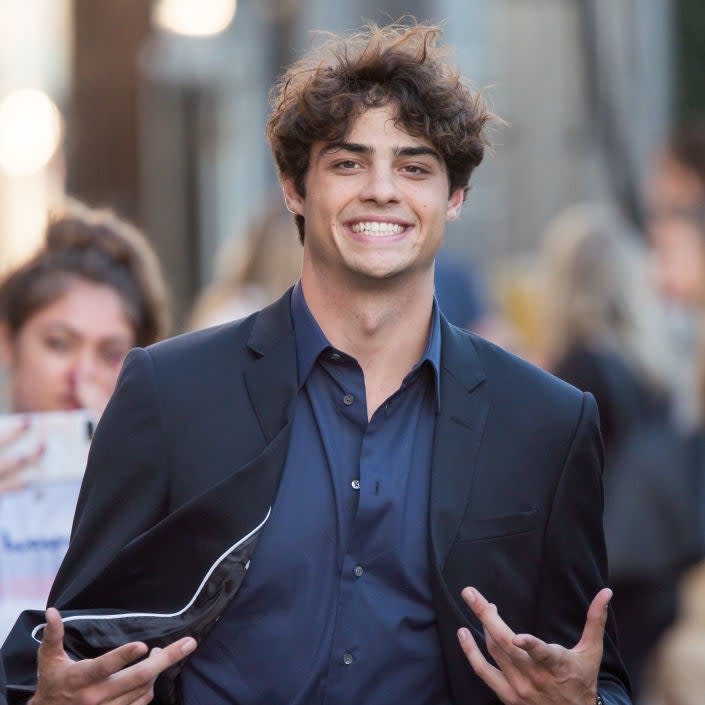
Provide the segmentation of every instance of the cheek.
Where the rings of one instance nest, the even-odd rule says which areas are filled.
[[[12,405],[16,411],[24,412],[29,411],[49,411],[62,409],[60,399],[68,392],[70,385],[69,369],[66,364],[46,354],[32,354],[24,351],[18,358],[10,371],[11,376],[10,381],[12,392]]]
[[[100,359],[96,362],[95,371],[96,380],[100,386],[108,392],[112,393],[116,385],[124,361],[124,357],[116,362]]]
[[[16,356],[16,364],[13,369],[13,375],[21,382],[27,386],[54,386],[60,383],[67,374],[69,368],[66,357],[56,355],[38,345],[24,347]]]

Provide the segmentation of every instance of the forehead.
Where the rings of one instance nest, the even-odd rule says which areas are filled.
[[[90,338],[97,337],[131,336],[133,331],[125,311],[123,301],[118,293],[107,285],[78,281],[71,284],[65,293],[49,304],[35,312],[27,321],[23,328],[33,328],[49,326],[60,326],[72,329],[76,332]]]
[[[367,108],[352,120],[349,130],[345,136],[343,141],[348,142],[381,147],[387,146],[392,148],[398,146],[423,146],[436,149],[428,138],[411,135],[398,120],[398,110],[393,104],[388,106]]]

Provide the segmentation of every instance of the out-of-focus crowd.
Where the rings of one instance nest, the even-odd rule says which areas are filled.
[[[525,303],[539,321],[539,345],[529,346],[511,312],[490,305],[477,275],[443,250],[436,261],[436,293],[441,310],[454,323],[526,355],[566,381],[594,394],[599,406],[605,450],[605,527],[622,651],[632,678],[637,704],[694,705],[705,699],[705,536],[705,338],[701,331],[705,322],[705,125],[683,128],[655,155],[644,195],[645,221],[636,226],[612,203],[577,204],[558,215],[545,231],[540,256],[541,295]],[[50,218],[42,247],[32,258],[0,279],[0,354],[8,378],[9,413],[0,438],[0,634],[3,639],[21,609],[41,607],[68,543],[81,477],[28,480],[27,473],[48,450],[32,429],[40,413],[91,409],[98,418],[114,388],[123,359],[130,348],[155,343],[169,331],[167,292],[157,259],[141,233],[111,213],[70,202]],[[188,328],[198,328],[240,318],[278,298],[299,276],[302,255],[293,218],[277,201],[250,227],[245,248],[229,246],[219,255],[216,279],[194,305]]]

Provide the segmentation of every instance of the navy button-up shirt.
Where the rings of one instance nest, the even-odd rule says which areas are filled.
[[[180,677],[184,705],[397,705],[450,705],[431,595],[428,528],[428,507],[432,445],[439,402],[440,322],[436,303],[426,350],[397,392],[383,403],[368,423],[363,372],[354,358],[332,348],[307,307],[300,284],[293,291],[291,306],[295,334],[300,389],[295,404],[290,446],[270,520],[264,528],[241,590],[189,661]]]

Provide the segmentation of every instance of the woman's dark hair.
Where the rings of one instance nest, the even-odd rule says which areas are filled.
[[[371,107],[394,105],[397,111],[397,124],[411,135],[428,139],[439,151],[446,165],[451,193],[462,187],[467,193],[470,174],[482,160],[487,145],[486,124],[495,118],[480,92],[471,90],[458,72],[446,62],[443,50],[436,45],[441,30],[436,26],[416,24],[412,26],[394,25],[383,27],[369,25],[361,32],[349,37],[334,36],[288,68],[271,92],[273,111],[267,125],[267,134],[281,178],[292,180],[299,194],[305,196],[305,180],[312,145],[315,141],[336,142],[344,138],[361,112]],[[300,235],[303,240],[303,217],[295,216]]]
[[[705,189],[705,120],[701,119],[684,125],[674,132],[668,145],[668,149],[674,158],[680,163],[696,174]]]
[[[136,345],[146,346],[167,335],[169,323],[166,286],[155,254],[141,233],[133,226],[120,219],[110,211],[90,209],[72,200],[58,213],[50,215],[42,246],[31,259],[6,275],[0,283],[0,319],[7,327],[11,335],[16,335],[31,316],[65,294],[77,280],[110,286],[121,297],[126,315],[133,328]]]

